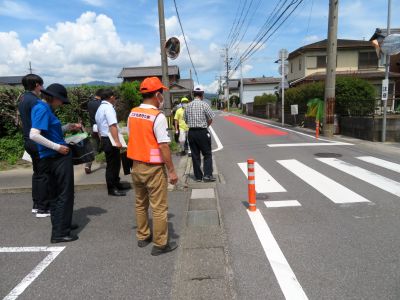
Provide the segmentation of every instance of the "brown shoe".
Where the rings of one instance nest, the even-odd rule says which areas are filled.
[[[92,172],[90,167],[85,167],[85,173],[87,174],[91,174],[91,172]]]

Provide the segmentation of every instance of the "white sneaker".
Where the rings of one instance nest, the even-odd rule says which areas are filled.
[[[50,211],[46,210],[38,210],[36,214],[36,217],[39,218],[44,218],[49,217],[51,216]]]
[[[34,208],[32,210],[32,214],[36,214],[38,211],[38,209]]]

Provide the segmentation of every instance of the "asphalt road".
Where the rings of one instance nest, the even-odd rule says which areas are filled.
[[[316,141],[313,137],[219,113],[213,127],[224,147],[222,151],[215,153],[219,170],[227,183],[218,186],[223,218],[228,238],[235,285],[239,299],[400,299],[400,265],[399,261],[400,195],[400,166],[384,163],[383,167],[358,159],[366,156],[385,160],[400,165],[400,149],[356,141],[350,141],[353,145],[270,147],[266,144],[319,143],[331,143],[323,141]],[[264,221],[258,235],[246,209],[247,193],[247,178],[237,164],[245,162],[249,158],[254,158],[261,168],[269,173],[276,182],[259,179],[255,186],[261,192],[257,194],[257,207]],[[282,200],[297,200],[302,206],[269,208],[263,203]],[[328,159],[331,163],[333,157],[339,160],[333,160],[334,167],[316,158]],[[287,191],[264,192],[273,189],[277,186]],[[268,235],[266,228],[270,229],[273,237]]]
[[[50,244],[50,219],[37,219],[30,213],[31,199],[29,194],[0,195],[0,300],[7,295],[33,270],[39,266],[49,252],[1,253],[6,247],[66,247],[33,281],[18,299],[162,299],[169,299],[175,265],[176,252],[156,257],[150,256],[151,246],[139,249],[136,244],[133,192],[129,193],[127,197],[107,197],[105,188],[99,190],[82,191],[76,193],[75,202],[74,222],[80,225],[78,232],[80,238],[77,242],[62,244]],[[169,222],[170,237],[174,240],[179,240],[184,208],[182,204],[187,196],[185,192],[173,192],[170,196]]]

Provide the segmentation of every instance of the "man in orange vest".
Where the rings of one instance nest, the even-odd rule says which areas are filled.
[[[167,221],[168,205],[167,193],[168,179],[171,184],[176,184],[178,179],[174,167],[169,146],[170,138],[168,135],[168,126],[166,117],[160,110],[163,106],[163,90],[168,90],[157,77],[149,77],[142,82],[140,88],[143,98],[143,103],[138,107],[132,109],[128,119],[128,123],[129,139],[127,151],[127,156],[133,160],[132,175],[135,188],[136,201],[137,238],[139,247],[145,247],[153,241],[154,245],[151,254],[155,256],[175,250],[178,247],[176,243],[168,241],[168,225]],[[153,212],[153,233],[151,233],[148,221],[148,210],[150,204]]]

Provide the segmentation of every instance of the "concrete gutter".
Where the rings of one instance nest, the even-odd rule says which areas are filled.
[[[190,158],[182,158],[186,160],[186,170],[184,174],[189,191],[186,203],[185,202],[184,224],[180,239],[180,246],[178,250],[171,297],[173,299],[237,299],[233,286],[233,274],[229,258],[229,254],[227,243],[216,186],[221,182],[213,183],[195,183],[191,177],[192,173],[192,166]],[[214,165],[215,175],[219,178],[216,165]]]

